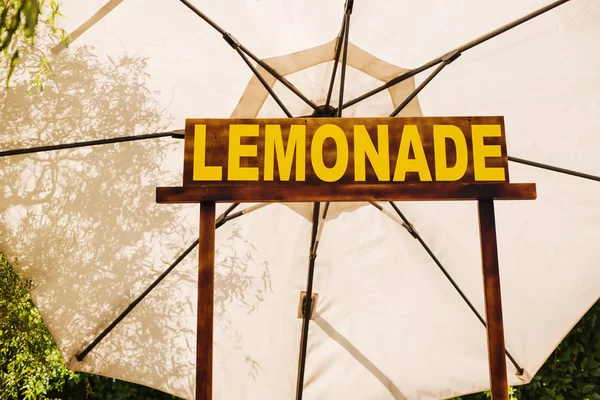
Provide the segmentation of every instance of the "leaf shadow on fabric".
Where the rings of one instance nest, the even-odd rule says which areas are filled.
[[[183,151],[181,141],[165,138],[0,158],[0,185],[2,196],[0,207],[0,248],[12,261],[20,277],[33,280],[32,297],[70,367],[115,376],[114,367],[123,372],[120,378],[152,386],[161,376],[170,375],[176,383],[161,387],[175,393],[189,390],[195,355],[190,349],[188,339],[195,336],[195,298],[196,282],[194,269],[185,268],[168,279],[128,316],[120,331],[109,334],[104,341],[119,341],[125,351],[106,357],[100,352],[79,363],[74,358],[139,295],[197,236],[198,207],[155,204],[155,187],[180,183]],[[53,76],[41,93],[30,94],[28,82],[16,82],[14,87],[0,93],[0,150],[22,148],[157,132],[170,128],[171,118],[158,101],[160,94],[149,89],[151,78],[145,71],[147,59],[129,56],[105,60],[97,57],[92,47],[79,47],[63,53],[52,62]],[[226,297],[246,289],[231,288]],[[195,265],[192,253],[187,264]]]

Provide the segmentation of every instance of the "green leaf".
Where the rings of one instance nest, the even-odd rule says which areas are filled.
[[[587,384],[583,386],[581,390],[584,394],[588,394],[592,392],[594,389],[596,385],[594,384]]]
[[[4,6],[4,7],[0,13],[0,33],[2,33],[5,28],[5,23],[9,8],[8,6]]]
[[[9,69],[6,81],[7,87],[16,66],[19,60],[19,50],[17,49],[13,54],[11,58]]]
[[[37,24],[38,20],[39,12],[40,12],[38,0],[28,0],[24,9],[25,15],[25,35],[29,38],[33,38],[35,33],[35,28]]]
[[[589,359],[588,357],[585,357],[581,363],[581,367],[582,369],[586,369],[588,368],[588,364],[590,360]]]
[[[0,50],[1,50],[5,51],[5,55],[7,54],[6,50],[7,51],[12,39],[14,34],[11,30],[7,31],[6,35],[2,42],[0,42]]]
[[[14,77],[16,62],[20,59],[26,59],[29,54],[35,57],[44,51],[34,48],[37,32],[41,30],[44,34],[49,33],[52,43],[56,43],[64,39],[64,31],[56,26],[56,17],[60,15],[58,2],[54,0],[1,0],[0,5],[0,52],[5,53],[1,61],[3,65],[0,68],[2,80],[6,80],[7,86]],[[43,71],[44,65],[26,62],[19,65],[26,72],[23,76],[33,78]],[[38,25],[43,25],[43,29],[38,29]],[[15,56],[17,49],[19,57]]]

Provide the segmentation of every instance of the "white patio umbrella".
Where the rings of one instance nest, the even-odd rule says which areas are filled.
[[[512,182],[537,182],[538,200],[497,204],[498,238],[509,384],[527,383],[567,332],[600,296],[600,279],[598,238],[600,185],[599,138],[600,112],[597,41],[600,37],[600,3],[592,0],[548,1],[356,1],[350,18],[347,57],[337,40],[346,9],[344,1],[238,1],[61,1],[65,26],[74,39],[68,48],[56,48],[52,64],[55,82],[38,95],[28,95],[24,82],[1,92],[0,115],[0,247],[21,277],[34,281],[31,294],[70,368],[140,383],[187,398],[194,397],[195,371],[198,206],[156,205],[155,186],[179,186],[184,146],[178,136],[186,118],[276,117],[313,115],[315,106],[329,105],[339,110],[341,65],[328,98],[336,57],[346,63],[343,94],[343,116],[386,117],[402,106],[398,115],[504,115]],[[392,204],[332,204],[323,219],[312,290],[319,295],[308,336],[302,390],[305,399],[442,399],[489,388],[476,206],[475,202],[411,202]],[[218,209],[229,214],[218,222],[215,284],[214,399],[289,399],[297,394],[302,319],[298,318],[299,295],[306,289],[313,204],[274,204]],[[547,7],[516,26],[489,33],[542,7]],[[293,91],[264,68],[290,81]],[[262,83],[251,70],[259,60]],[[417,86],[422,89],[413,100],[403,103]],[[383,89],[365,99],[363,95],[379,87]]]

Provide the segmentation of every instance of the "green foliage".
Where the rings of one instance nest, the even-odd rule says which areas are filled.
[[[49,396],[67,400],[137,400],[141,399],[150,400],[166,400],[179,399],[171,395],[146,387],[114,379],[96,375],[81,373],[77,373],[74,378],[66,381],[62,390],[49,393]]]
[[[177,399],[175,397],[153,389],[105,377],[82,373],[76,373],[67,369],[61,356],[46,326],[34,305],[28,292],[31,282],[21,282],[10,266],[4,255],[0,252],[0,400],[33,399],[43,399],[56,398],[74,400],[134,400],[143,399],[156,400]]]
[[[44,31],[48,33],[48,37],[51,42],[65,42],[65,32],[57,27],[56,20],[60,13],[57,0],[1,0],[0,5],[0,53],[2,57],[1,63],[3,68],[1,76],[8,84],[18,64],[24,55],[37,52],[33,66],[28,66],[33,70],[29,72],[38,85],[41,85],[40,75],[47,71],[47,59],[44,52],[34,47],[36,37],[41,24]]]
[[[60,389],[63,382],[71,377],[73,373],[67,369],[41,317],[34,307],[27,290],[29,282],[20,282],[18,278],[9,265],[5,257],[0,252],[0,399],[31,399],[43,397],[50,390]]]
[[[519,400],[600,400],[600,301],[598,301],[560,344],[534,378],[530,384],[520,387],[516,390]]]

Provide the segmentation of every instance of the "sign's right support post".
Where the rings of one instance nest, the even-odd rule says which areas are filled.
[[[498,254],[496,230],[494,204],[493,199],[478,200],[478,208],[484,289],[487,330],[488,356],[491,390],[493,400],[508,400],[508,390],[503,323],[500,282]]]

